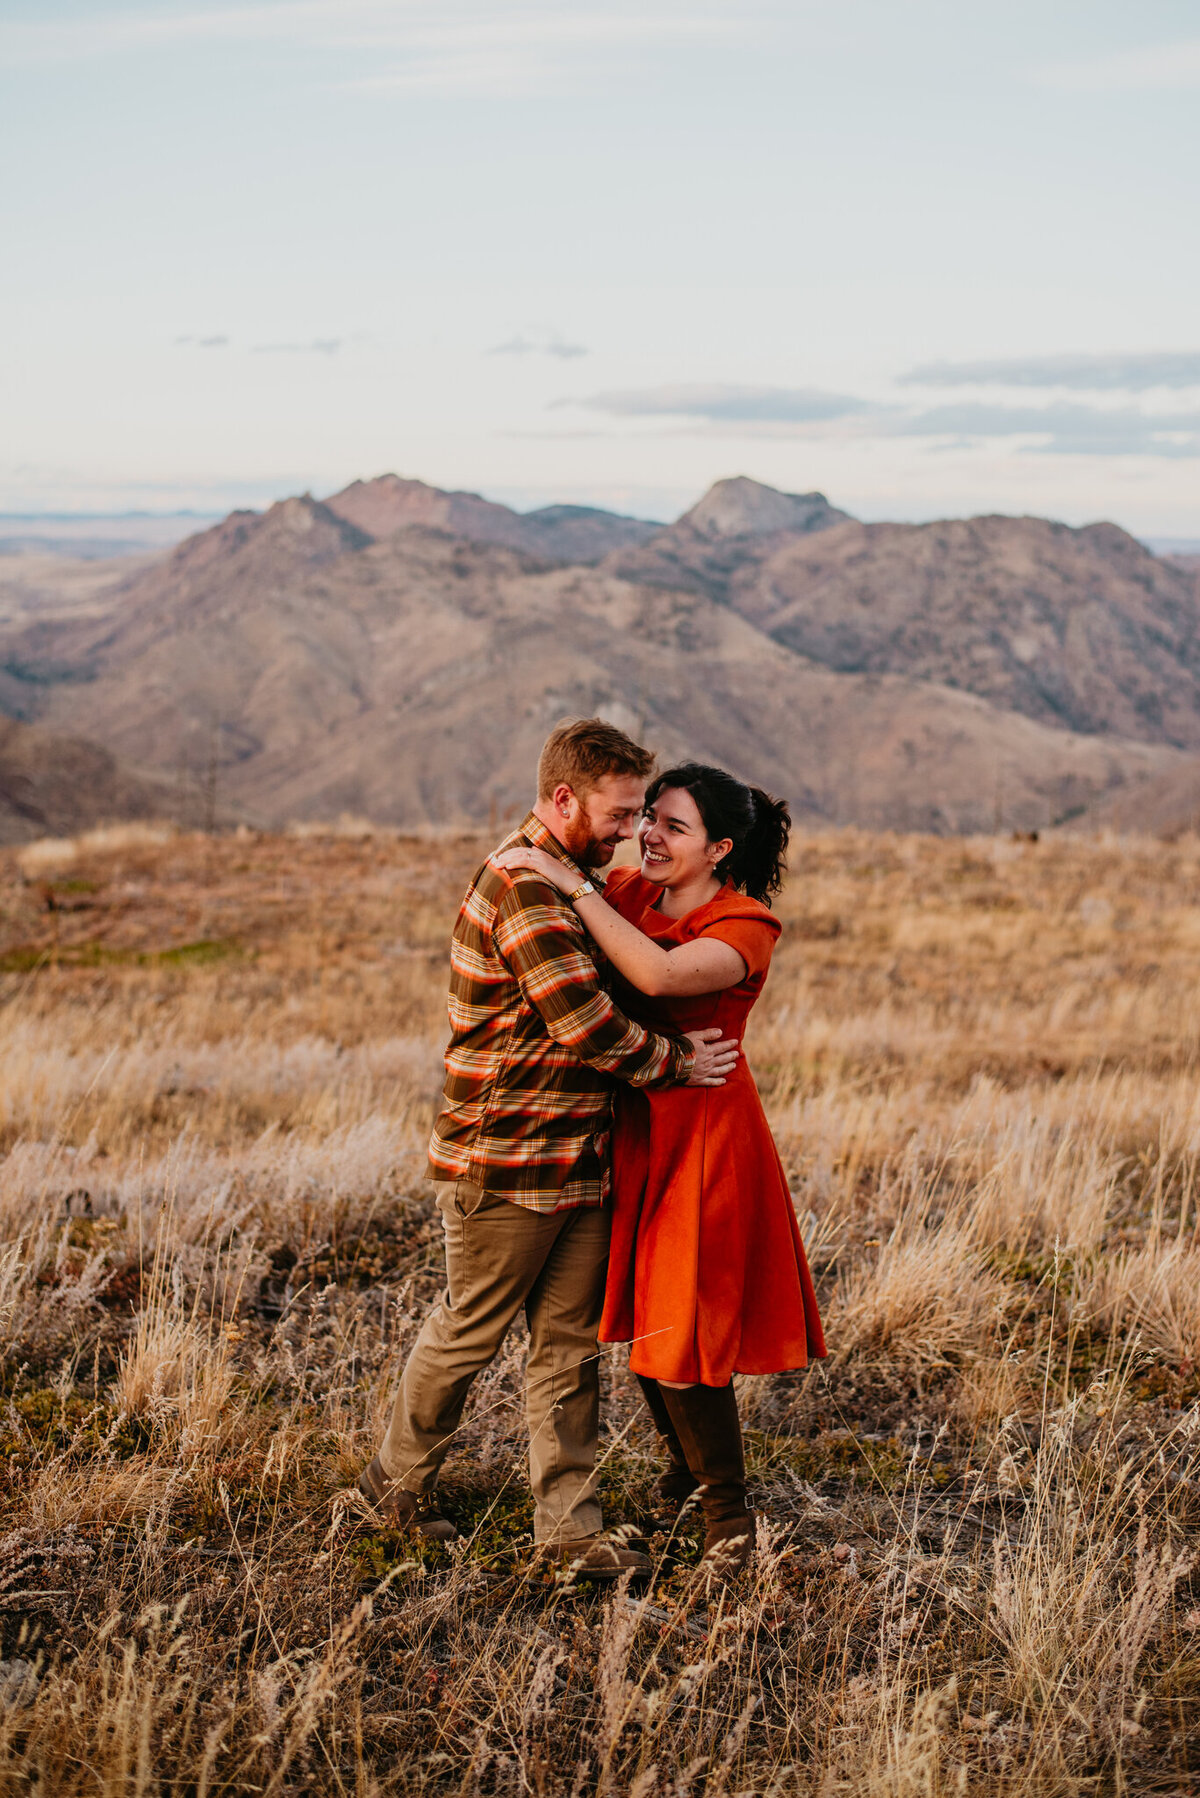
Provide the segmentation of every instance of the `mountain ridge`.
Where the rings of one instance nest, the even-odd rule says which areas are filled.
[[[446,491],[389,473],[367,481],[357,480],[324,502],[331,511],[378,541],[406,528],[436,528],[471,541],[502,545],[553,560],[588,564],[615,550],[640,542],[657,532],[657,525],[594,507],[551,505],[524,514],[466,491]]]
[[[920,526],[861,524],[815,494],[786,495],[739,477],[718,485],[672,526],[639,525],[638,540],[595,554],[631,521],[590,509],[544,507],[531,535],[511,522],[538,517],[385,475],[324,499],[294,495],[258,513],[236,512],[119,581],[89,612],[0,627],[0,711],[37,728],[90,739],[136,779],[217,784],[222,814],[264,824],[358,812],[395,825],[479,819],[524,805],[539,741],[563,714],[599,711],[646,735],[663,754],[716,761],[790,799],[800,820],[942,830],[1045,827],[1128,790],[1186,787],[1191,747],[1200,741],[1200,604],[1189,580],[1108,524],[1075,529],[1049,521],[994,518]],[[559,529],[587,531],[590,559],[571,561],[544,551]],[[467,534],[487,529],[515,536],[509,543]]]

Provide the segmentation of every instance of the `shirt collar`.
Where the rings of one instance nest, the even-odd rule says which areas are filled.
[[[519,827],[519,834],[523,835],[534,845],[550,853],[580,874],[581,880],[584,875],[578,864],[542,821],[531,811]]]

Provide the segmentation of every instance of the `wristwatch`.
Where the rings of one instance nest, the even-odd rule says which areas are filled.
[[[572,892],[566,895],[568,902],[573,904],[582,897],[595,893],[597,889],[590,880],[584,879],[580,885]]]

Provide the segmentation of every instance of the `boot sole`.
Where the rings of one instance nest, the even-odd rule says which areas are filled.
[[[653,1571],[652,1565],[625,1567],[599,1567],[548,1556],[538,1558],[538,1567],[542,1571],[558,1575],[569,1575],[572,1583],[583,1580],[614,1581],[628,1574],[637,1580],[650,1577]]]
[[[611,1582],[627,1576],[635,1580],[646,1580],[652,1575],[652,1568],[599,1569],[583,1567],[577,1568],[549,1564],[547,1570],[567,1576],[562,1583],[574,1584],[584,1582]]]

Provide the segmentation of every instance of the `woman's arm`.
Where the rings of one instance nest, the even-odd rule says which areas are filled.
[[[719,991],[739,984],[747,978],[747,963],[731,945],[715,940],[695,940],[665,950],[615,910],[598,891],[577,900],[574,908],[595,942],[629,983],[646,995],[660,997],[697,995]]]
[[[747,978],[747,964],[733,946],[714,940],[697,940],[666,950],[621,916],[598,891],[574,901],[576,912],[601,950],[630,984],[650,997],[691,996],[719,991],[739,984]],[[494,855],[492,863],[505,869],[530,868],[566,894],[579,884],[577,875],[560,861],[533,847],[518,847]]]

